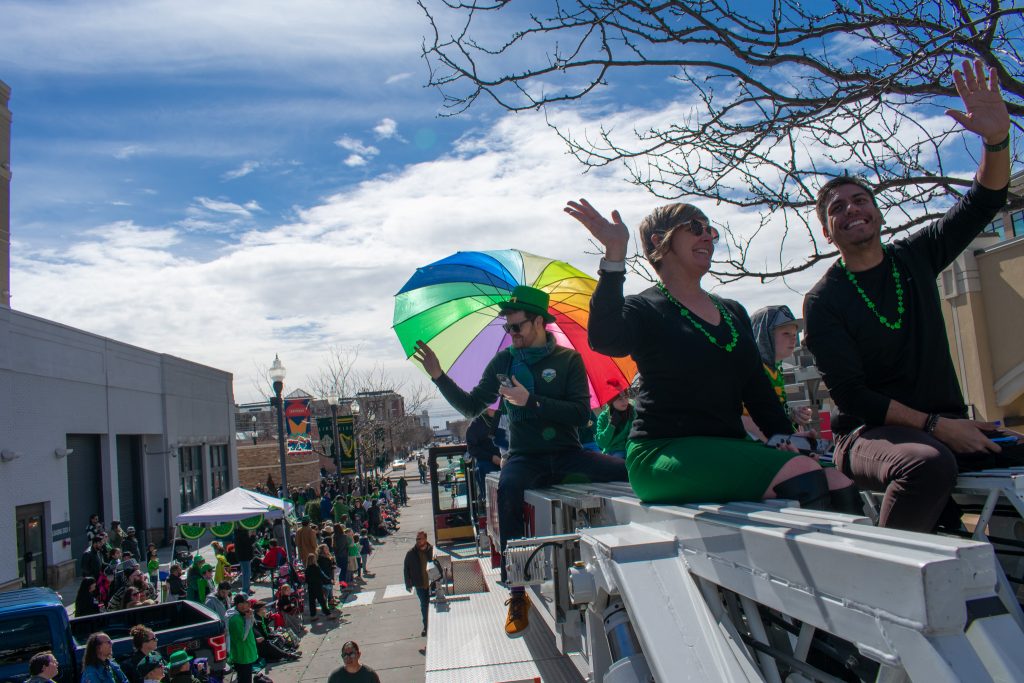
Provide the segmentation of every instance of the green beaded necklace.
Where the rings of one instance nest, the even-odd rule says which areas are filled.
[[[733,322],[732,317],[716,297],[710,297],[722,317],[726,321],[731,333],[731,340],[725,344],[720,344],[715,336],[711,334],[687,308],[673,296],[661,282],[657,282],[656,286],[668,300],[677,306],[682,317],[705,336],[712,345],[730,352],[735,348],[738,340],[738,332]]]
[[[866,294],[858,282],[854,273],[848,270],[842,258],[839,259],[838,264],[857,291],[867,306],[874,314],[881,324],[891,330],[901,330],[905,310],[903,297],[904,293],[895,259],[890,256],[892,271],[892,278],[895,284],[897,297],[897,319],[893,322],[879,312],[878,307]],[[888,248],[883,244],[883,254],[888,254]]]

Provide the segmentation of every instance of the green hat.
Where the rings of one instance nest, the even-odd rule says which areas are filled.
[[[501,310],[519,310],[542,316],[546,323],[552,323],[556,320],[548,311],[549,295],[542,290],[524,285],[514,287],[510,299],[499,304]]]
[[[172,653],[167,661],[167,666],[173,669],[194,659],[190,656],[186,650],[178,650]]]

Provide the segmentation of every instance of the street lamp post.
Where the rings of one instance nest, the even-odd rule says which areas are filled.
[[[286,466],[286,452],[284,430],[284,409],[282,396],[283,382],[287,372],[276,354],[273,364],[269,370],[269,374],[272,381],[275,395],[272,401],[277,411],[278,433],[280,468],[282,492],[282,499],[288,498],[288,490]]]
[[[327,400],[331,410],[333,439],[332,442],[332,455],[335,463],[337,476],[340,482],[341,473],[340,450],[338,441],[337,420],[339,397],[333,393],[328,396]]]
[[[363,480],[361,457],[358,448],[358,419],[360,412],[359,405],[357,401],[350,402],[350,412],[353,417],[353,454],[356,462],[357,476],[361,487]]]
[[[257,444],[257,419],[255,415],[252,415],[251,418],[252,433],[251,435],[254,447]]]

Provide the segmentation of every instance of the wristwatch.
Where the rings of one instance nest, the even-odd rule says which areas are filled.
[[[612,261],[601,257],[599,264],[599,272],[610,273],[624,273],[626,269],[624,260],[616,261]]]

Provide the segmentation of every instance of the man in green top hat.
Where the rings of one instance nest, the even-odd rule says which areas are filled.
[[[576,351],[556,345],[554,337],[544,326],[555,321],[548,309],[549,299],[547,292],[529,286],[516,286],[509,299],[500,304],[504,330],[511,336],[511,346],[499,351],[486,367],[476,387],[467,393],[443,372],[436,355],[424,341],[419,341],[414,355],[431,377],[446,400],[468,419],[482,414],[500,395],[509,421],[509,459],[501,471],[498,493],[499,532],[503,551],[509,540],[524,536],[523,497],[526,489],[570,482],[626,481],[627,475],[624,460],[580,448],[579,429],[586,425],[591,410],[587,376],[582,358]],[[515,635],[527,628],[530,603],[523,588],[512,588],[505,633]],[[504,563],[501,576],[505,579]]]

